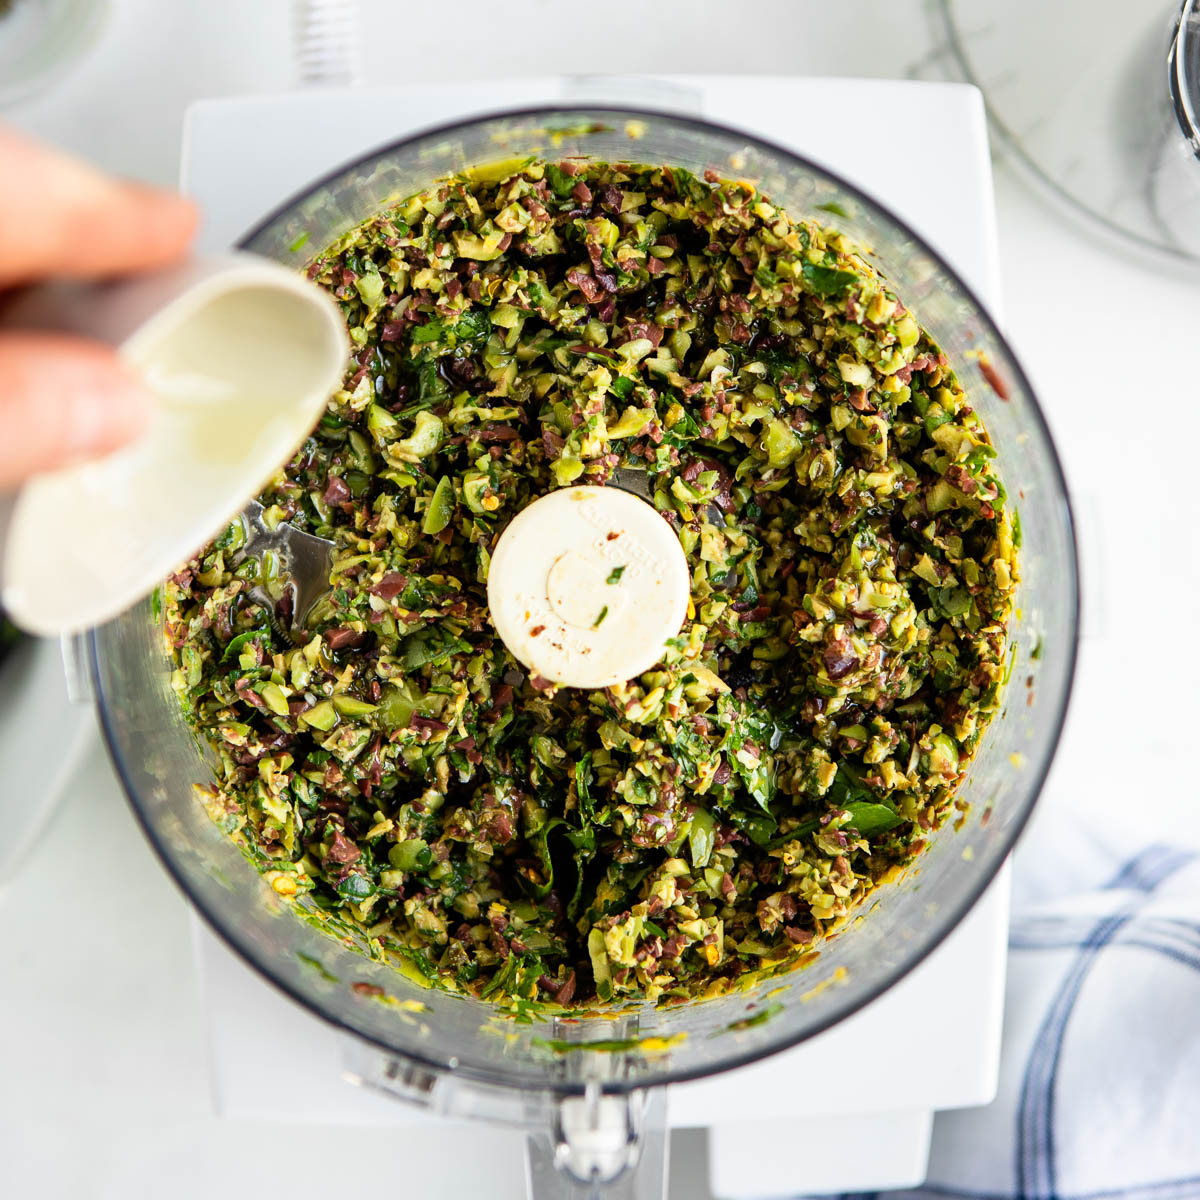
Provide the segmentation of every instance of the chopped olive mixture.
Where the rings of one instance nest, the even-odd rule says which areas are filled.
[[[663,1004],[721,991],[740,975],[808,955],[870,892],[916,856],[956,808],[956,786],[1000,701],[1016,575],[1013,526],[987,433],[938,347],[854,245],[835,230],[789,216],[748,183],[666,167],[529,159],[469,171],[378,215],[312,260],[307,272],[341,303],[356,355],[314,434],[261,497],[268,523],[285,521],[336,543],[330,590],[292,632],[291,595],[274,556],[244,557],[245,527],[235,524],[167,584],[166,629],[180,702],[221,760],[206,804],[275,886],[373,955],[484,998],[571,1004],[639,997]],[[508,521],[535,497],[573,482],[613,485],[639,471],[656,508],[677,533],[692,571],[688,618],[654,669],[624,685],[587,693],[527,674],[494,634],[485,604],[489,554]]]

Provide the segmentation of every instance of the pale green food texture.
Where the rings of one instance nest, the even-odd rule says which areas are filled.
[[[513,1006],[646,998],[661,1005],[719,993],[807,960],[873,889],[893,879],[957,810],[962,777],[1001,699],[1016,573],[1014,534],[989,438],[943,355],[854,245],[834,230],[788,216],[745,182],[701,181],[678,169],[526,160],[485,167],[407,200],[330,247],[308,269],[341,303],[356,355],[315,434],[262,498],[267,514],[336,541],[331,588],[292,645],[247,591],[284,595],[278,562],[241,560],[237,525],[166,586],[163,600],[176,689],[192,722],[218,748],[223,766],[207,806],[283,896],[294,896],[312,920],[417,978]],[[692,574],[689,617],[654,669],[623,686],[586,693],[527,676],[492,633],[485,604],[489,555],[506,523],[537,495],[574,482],[603,484],[630,467],[645,473],[654,505],[677,532]],[[633,619],[604,604],[596,622]],[[617,591],[627,564],[614,563],[606,581]]]

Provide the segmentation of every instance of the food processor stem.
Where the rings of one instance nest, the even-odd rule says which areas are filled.
[[[607,1200],[663,1200],[667,1194],[669,1157],[668,1150],[666,1089],[661,1087],[619,1095],[605,1095],[594,1082],[582,1096],[561,1097],[549,1131],[530,1132],[526,1144],[527,1187],[530,1200],[593,1200],[602,1196]]]
[[[581,1095],[554,1091],[549,1079],[546,1089],[509,1089],[431,1071],[415,1063],[385,1055],[360,1040],[347,1038],[343,1045],[344,1077],[357,1085],[415,1105],[432,1114],[455,1120],[480,1119],[525,1130],[527,1186],[530,1200],[666,1200],[668,1176],[667,1088],[644,1088],[622,1093],[604,1092],[600,1079],[589,1078]],[[564,1065],[568,1073],[606,1071],[614,1066],[614,1057],[602,1051],[576,1052]]]

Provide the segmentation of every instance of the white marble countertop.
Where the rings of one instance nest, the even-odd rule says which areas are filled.
[[[1084,640],[1073,708],[1050,784],[1017,859],[1018,890],[1070,888],[1074,882],[1043,849],[1066,837],[1098,848],[1170,838],[1200,844],[1190,760],[1200,649],[1192,639],[1166,639],[1164,630],[1187,618],[1200,578],[1200,501],[1176,462],[1200,434],[1193,348],[1200,284],[1152,272],[1088,241],[1001,167],[997,179],[1005,324],[1042,397],[1076,496],[1085,574]],[[185,905],[140,838],[97,744],[86,757],[66,803],[20,874],[0,895],[0,949],[5,965],[0,1002],[0,1155],[6,1194],[98,1198],[263,1196],[303,1178],[311,1194],[347,1194],[393,1176],[412,1194],[447,1195],[445,1176],[378,1130],[219,1121],[211,1115]],[[560,0],[517,0],[509,35],[484,21],[495,5],[459,0],[448,23],[443,10],[362,0],[375,34],[367,39],[367,78],[378,84],[544,72],[548,58],[560,69],[599,73],[673,70],[903,76],[927,51],[920,0],[858,0],[851,14],[778,0],[720,0],[615,0],[590,14],[586,36],[568,36]],[[196,97],[277,91],[292,84],[288,1],[112,0],[113,18],[96,52],[50,92],[1,114],[0,118],[128,174],[166,184],[177,176],[182,109]],[[454,1194],[499,1195],[497,1179],[521,1180],[522,1143],[510,1134],[480,1128],[454,1164]],[[703,1197],[699,1133],[678,1135],[674,1196]],[[1141,597],[1173,596],[1161,618]],[[736,10],[739,37],[727,36]]]

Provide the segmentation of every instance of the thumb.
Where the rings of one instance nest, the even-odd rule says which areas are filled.
[[[11,489],[33,475],[103,455],[126,443],[144,428],[149,418],[153,398],[137,373],[107,347],[79,338],[56,334],[24,333],[0,335],[0,428],[5,433],[0,442],[0,489]]]

